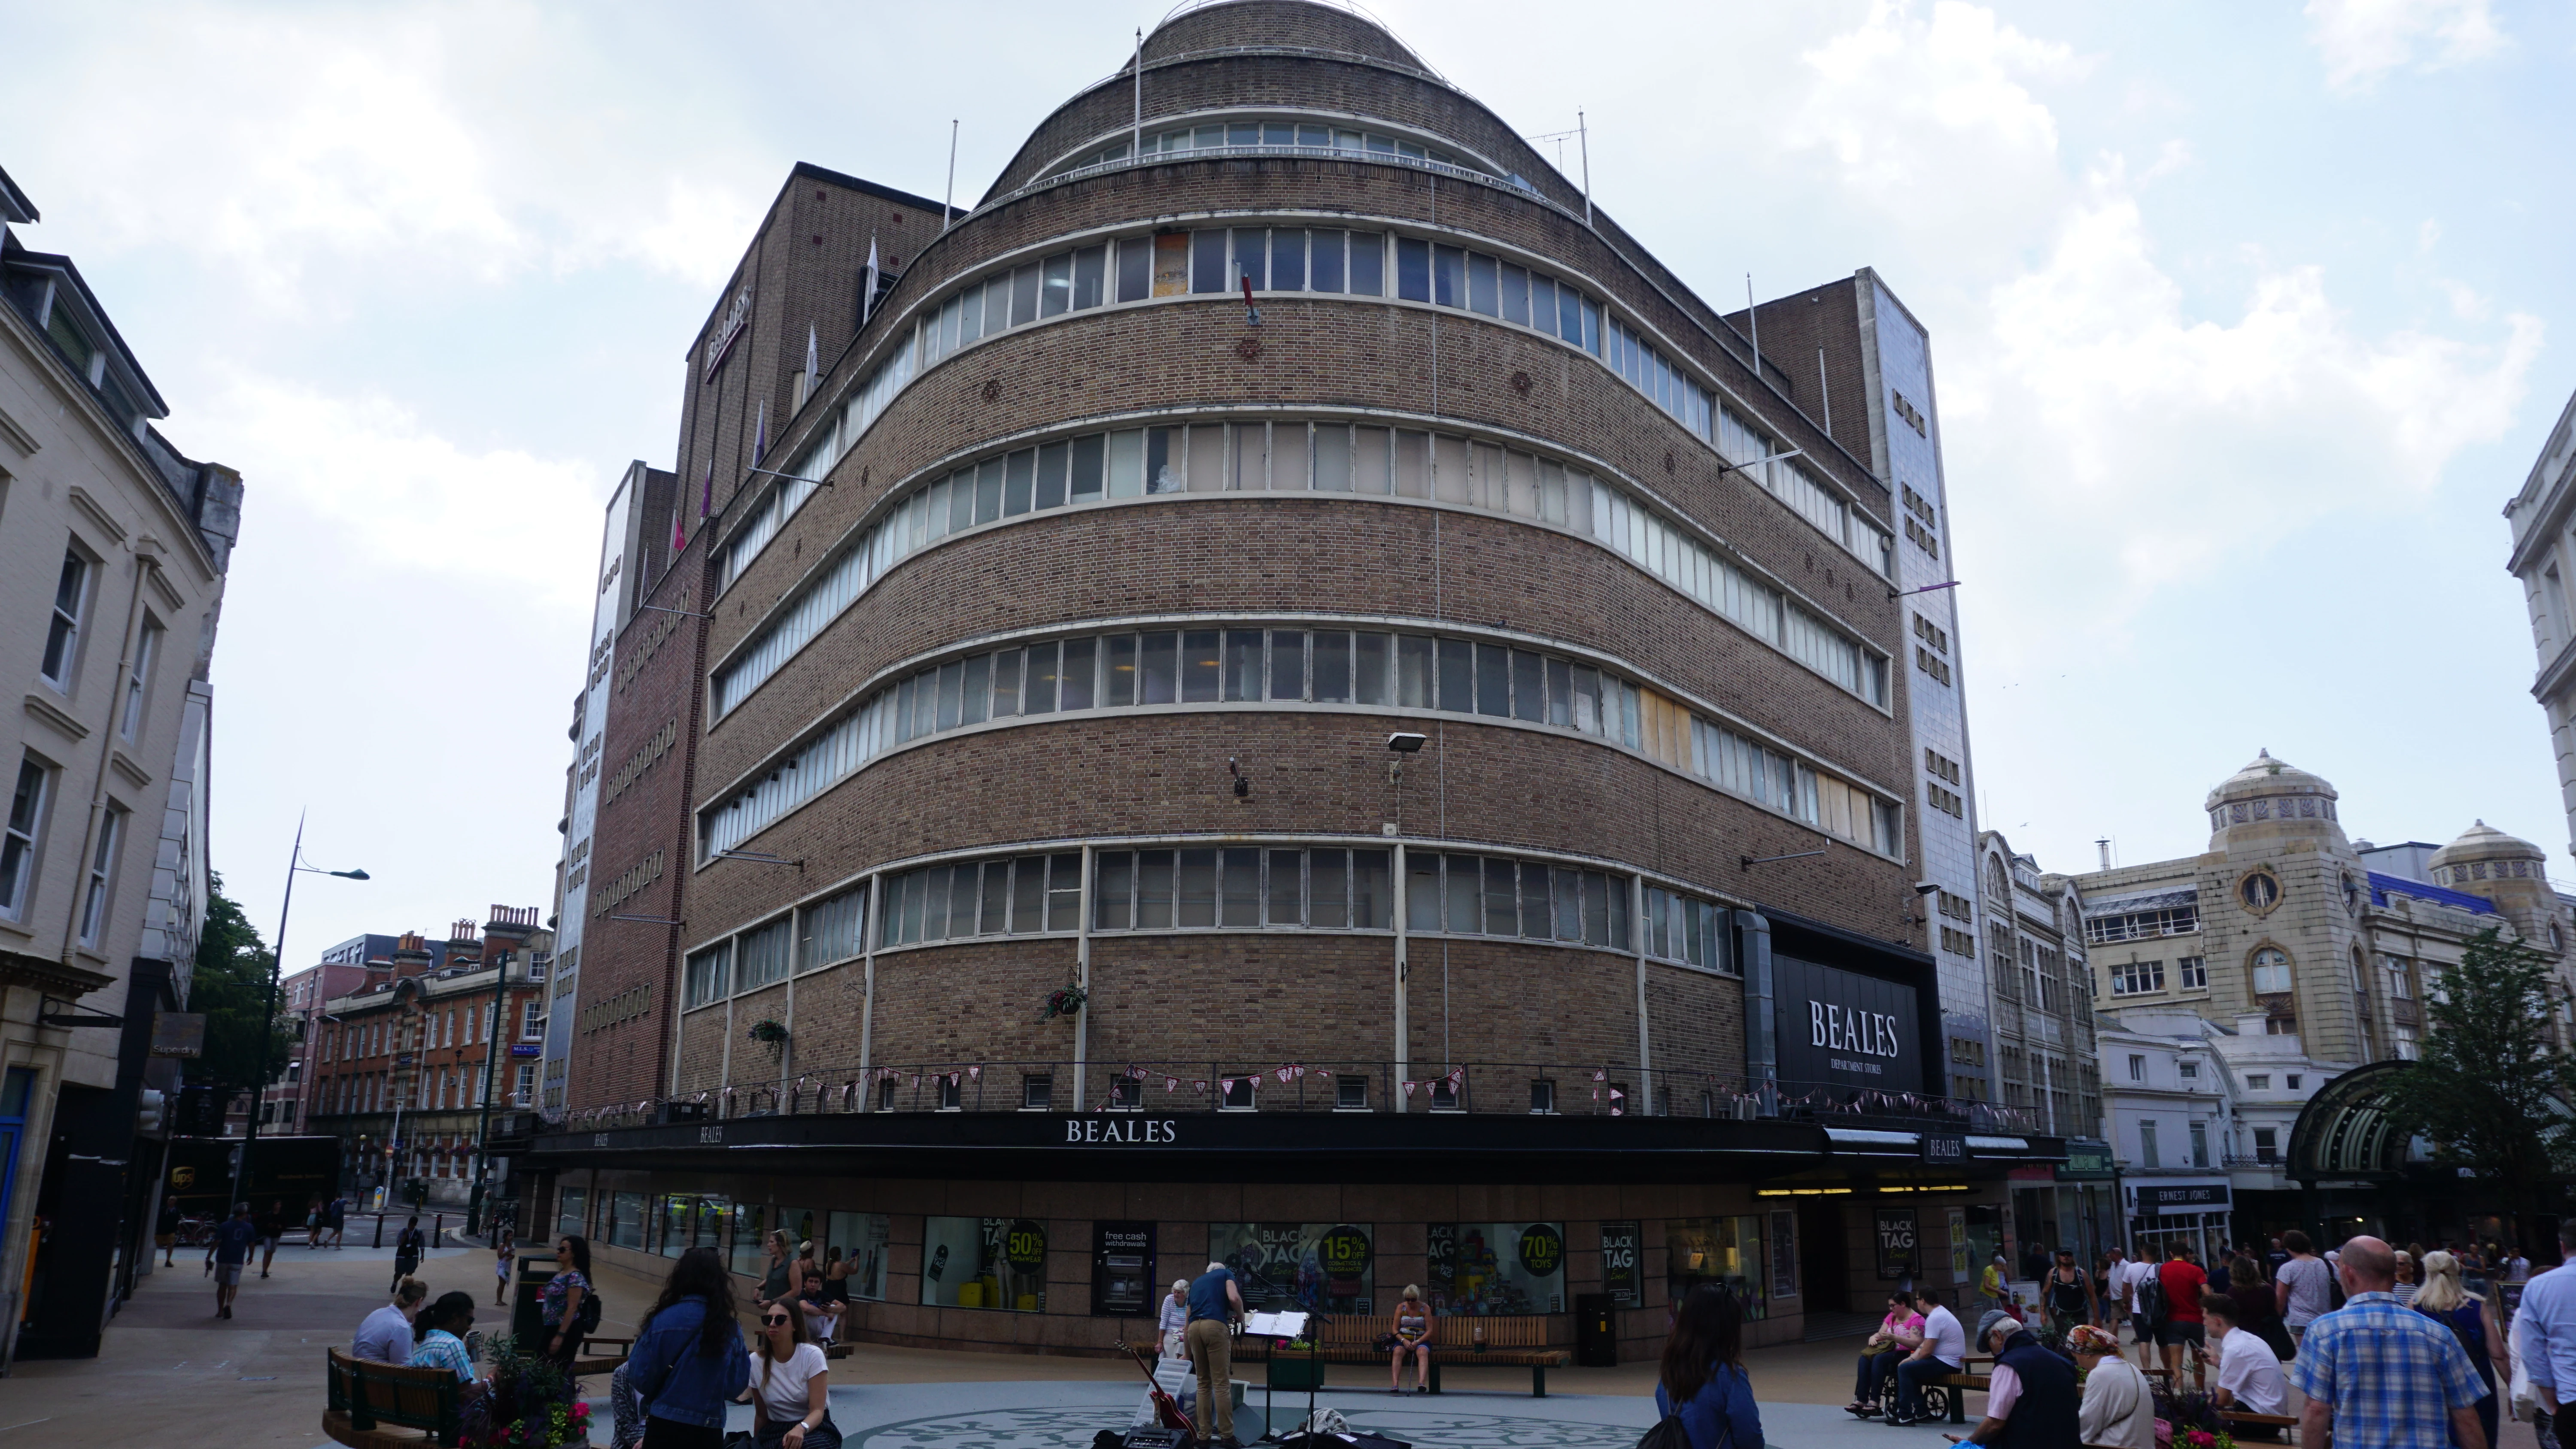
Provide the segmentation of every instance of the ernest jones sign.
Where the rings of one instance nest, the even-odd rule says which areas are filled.
[[[1923,1081],[1915,992],[1911,987],[1787,957],[1773,957],[1779,1073],[1784,1083],[1814,1083],[1892,1091],[1920,1091]]]

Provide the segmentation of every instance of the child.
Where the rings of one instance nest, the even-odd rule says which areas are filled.
[[[496,1259],[496,1283],[495,1306],[505,1306],[515,1258],[514,1232],[510,1226],[504,1224],[497,1227],[494,1232]]]

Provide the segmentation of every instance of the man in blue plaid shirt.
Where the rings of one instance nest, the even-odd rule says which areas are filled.
[[[2301,1421],[2301,1443],[2345,1449],[2489,1449],[2475,1405],[2488,1392],[2449,1326],[2401,1304],[2394,1295],[2395,1253],[2385,1241],[2359,1236],[2342,1245],[2338,1273],[2349,1299],[2343,1308],[2318,1318],[2307,1331],[2287,1377],[2308,1398]]]

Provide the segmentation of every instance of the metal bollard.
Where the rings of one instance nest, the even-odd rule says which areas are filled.
[[[384,1217],[380,1212],[376,1218],[376,1222],[372,1247],[380,1249],[382,1245],[381,1239],[384,1222]]]
[[[430,1239],[430,1246],[435,1247],[443,1245],[443,1214],[436,1214],[433,1221],[433,1233]]]

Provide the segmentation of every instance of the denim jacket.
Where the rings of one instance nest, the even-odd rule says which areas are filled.
[[[634,1344],[625,1369],[630,1389],[646,1403],[648,1413],[674,1422],[719,1429],[724,1425],[728,1406],[749,1384],[749,1357],[738,1331],[728,1336],[728,1346],[712,1356],[700,1352],[700,1336],[708,1308],[705,1299],[685,1297],[652,1317]]]

